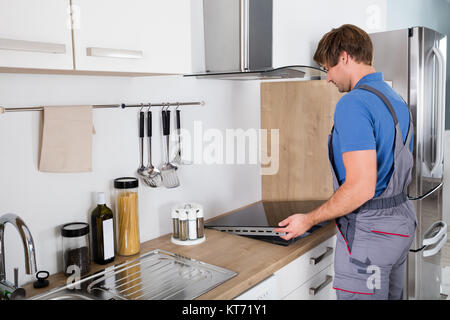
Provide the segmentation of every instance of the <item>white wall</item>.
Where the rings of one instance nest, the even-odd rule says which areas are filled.
[[[88,221],[89,214],[95,205],[95,191],[106,191],[108,196],[112,195],[112,179],[123,176],[133,176],[138,166],[138,154],[137,108],[94,110],[94,123],[96,131],[93,143],[93,169],[92,173],[62,174],[41,173],[38,168],[40,112],[7,113],[0,116],[0,215],[10,212],[20,215],[31,230],[36,247],[38,269],[54,273],[62,270],[60,225],[74,221]],[[171,101],[206,101],[206,106],[182,107],[182,126],[192,132],[194,121],[202,121],[203,129],[216,128],[223,132],[228,128],[260,128],[259,84],[255,82],[237,82],[183,78],[178,76],[135,78],[53,75],[0,74],[0,105],[9,107],[50,105],[99,104],[131,103]],[[181,187],[174,189],[140,187],[139,200],[141,241],[145,241],[171,232],[170,207],[181,202],[198,202],[205,206],[206,219],[261,199],[261,182],[257,165],[217,165],[195,164],[178,169]],[[12,280],[13,267],[20,267],[20,283],[28,282],[32,279],[24,274],[23,247],[19,236],[13,226],[7,224],[5,242],[7,277]],[[153,145],[154,154],[153,161],[159,164],[161,160],[160,128],[155,122]]]
[[[316,65],[312,58],[316,49],[318,43],[322,36],[333,28],[337,28],[343,24],[354,24],[360,27],[368,33],[386,31],[386,0],[343,0],[339,1],[329,0],[302,1],[294,0],[274,0],[273,37],[273,65],[277,67],[300,64],[307,65]]]

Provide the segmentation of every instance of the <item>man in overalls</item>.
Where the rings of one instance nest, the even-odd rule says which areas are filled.
[[[327,81],[333,83],[340,92],[347,92],[336,105],[333,128],[328,140],[330,165],[333,175],[334,193],[326,203],[311,212],[295,214],[280,222],[275,231],[287,233],[282,238],[288,240],[304,233],[315,224],[334,219],[338,230],[334,264],[335,279],[333,284],[338,299],[402,299],[406,260],[415,232],[417,222],[413,207],[407,196],[407,188],[411,180],[411,172],[413,165],[412,147],[413,129],[409,108],[402,99],[383,79],[383,75],[372,68],[373,46],[367,33],[354,25],[344,25],[325,34],[319,44],[313,59],[327,71]]]

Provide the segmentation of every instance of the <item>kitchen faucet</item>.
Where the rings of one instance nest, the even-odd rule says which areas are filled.
[[[5,223],[10,223],[16,227],[22,239],[24,245],[26,274],[34,274],[37,270],[34,242],[30,231],[22,219],[18,216],[14,214],[9,213],[0,217],[0,298],[12,299],[25,297],[25,290],[18,287],[18,270],[15,268],[15,283],[13,284],[6,280],[5,261],[4,238]]]

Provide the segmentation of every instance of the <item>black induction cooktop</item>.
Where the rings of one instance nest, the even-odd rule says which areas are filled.
[[[278,223],[294,213],[306,213],[316,208],[327,200],[306,200],[304,201],[262,201],[235,211],[231,213],[208,222],[205,227],[252,238],[277,244],[286,246],[308,235],[328,223],[326,222],[315,225],[304,234],[290,240],[285,240],[281,238],[284,234],[272,231],[274,228],[278,227]]]

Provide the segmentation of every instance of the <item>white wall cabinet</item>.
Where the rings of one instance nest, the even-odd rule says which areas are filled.
[[[0,0],[0,68],[63,70],[72,71],[168,74],[183,74],[192,72],[191,36],[191,0],[185,0],[65,0]]]
[[[70,22],[70,4],[69,0],[41,0],[37,1],[27,0],[0,0],[0,68],[27,68],[48,69],[73,70],[72,47],[72,42]]]
[[[75,62],[75,70],[86,71],[140,72],[147,73],[191,73],[191,2],[184,0],[95,0],[72,0]]]

